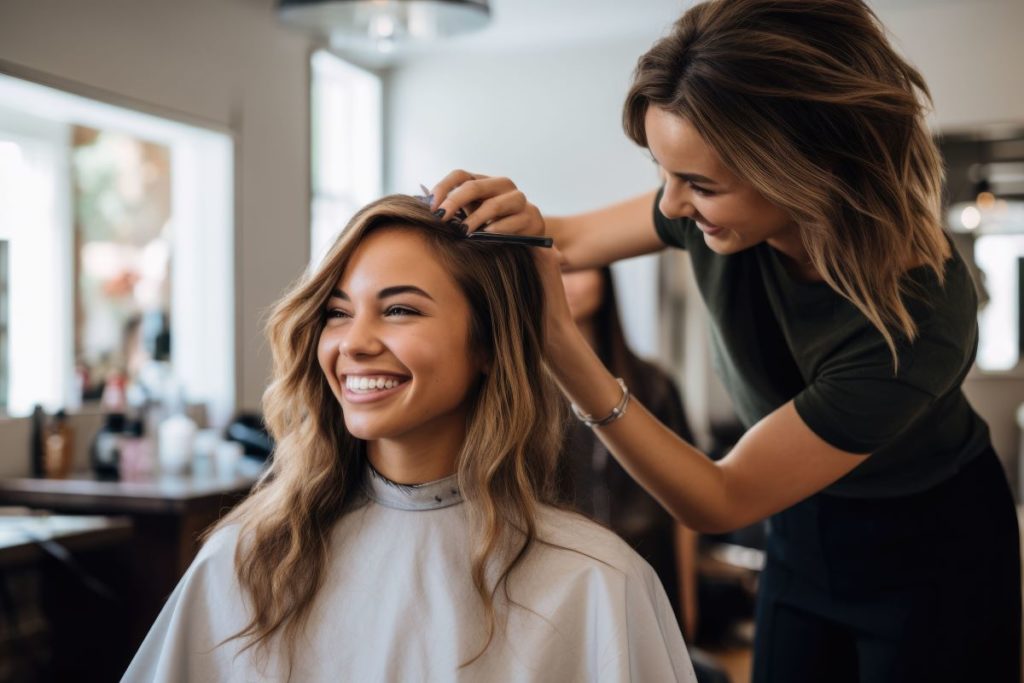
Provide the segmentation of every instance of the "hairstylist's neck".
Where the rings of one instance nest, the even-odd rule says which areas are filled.
[[[454,473],[456,468],[456,460],[465,436],[464,431],[454,435],[437,434],[421,435],[406,439],[381,439],[367,442],[367,456],[374,469],[386,478],[396,483],[409,485],[425,483],[442,479]]]

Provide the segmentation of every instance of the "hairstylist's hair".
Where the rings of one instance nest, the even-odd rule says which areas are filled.
[[[624,127],[630,138],[646,148],[644,121],[648,107],[654,106],[687,119],[733,173],[751,183],[766,198],[794,216],[812,264],[832,288],[853,303],[881,333],[896,359],[897,339],[914,340],[918,331],[906,305],[908,264],[928,266],[944,282],[945,239],[940,222],[942,163],[923,119],[931,98],[921,74],[895,52],[876,16],[861,0],[713,0],[693,6],[676,23],[672,31],[640,58],[624,108]]]
[[[513,570],[536,541],[535,520],[538,503],[555,500],[554,471],[560,445],[563,402],[542,360],[543,290],[528,247],[482,243],[464,237],[461,227],[440,222],[425,205],[413,197],[394,195],[375,201],[356,214],[317,269],[298,282],[275,307],[266,327],[273,355],[273,378],[263,398],[266,424],[277,443],[271,467],[251,495],[221,523],[242,525],[235,558],[236,574],[251,603],[253,619],[238,635],[251,645],[268,646],[272,637],[282,635],[290,658],[324,577],[330,530],[358,495],[365,467],[365,443],[346,431],[342,411],[317,361],[317,344],[325,323],[325,305],[357,246],[371,232],[385,227],[413,231],[423,237],[429,251],[455,280],[471,307],[470,344],[487,364],[472,397],[464,444],[457,460],[458,481],[473,524],[472,579],[488,619],[488,632],[480,650],[465,666],[476,660],[492,642],[496,626],[495,595]]]

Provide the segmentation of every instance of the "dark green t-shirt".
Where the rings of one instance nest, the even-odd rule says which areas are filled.
[[[946,479],[991,444],[987,426],[968,403],[960,386],[974,359],[977,347],[977,295],[965,264],[957,253],[946,264],[946,286],[940,286],[930,267],[915,268],[905,274],[925,295],[906,302],[920,333],[912,344],[897,342],[898,371],[894,371],[892,354],[879,331],[850,303],[824,283],[802,281],[790,275],[778,251],[764,243],[731,255],[719,255],[706,246],[703,234],[690,219],[669,219],[661,213],[655,201],[654,216],[658,236],[668,245],[688,250],[701,294],[709,311],[714,365],[731,396],[739,418],[747,429],[792,398],[799,415],[819,437],[841,450],[872,455],[825,492],[847,497],[888,497],[920,492]]]

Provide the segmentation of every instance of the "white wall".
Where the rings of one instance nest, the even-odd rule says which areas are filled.
[[[84,86],[83,94],[102,92],[115,102],[155,112],[177,112],[187,120],[230,129],[236,137],[236,317],[223,323],[236,329],[236,405],[256,409],[269,372],[270,360],[261,330],[261,315],[305,266],[309,249],[309,152],[308,39],[278,25],[272,0],[89,0],[3,0],[0,4],[0,69],[22,77],[35,71],[44,80],[54,79]]]
[[[870,3],[891,33],[897,46],[922,72],[931,89],[935,105],[932,123],[937,130],[945,130],[999,122],[1024,124],[1024,79],[1021,68],[1024,59],[1024,0],[884,0]]]
[[[510,177],[544,213],[554,215],[576,212],[652,189],[658,183],[655,169],[646,153],[623,136],[620,120],[622,101],[635,61],[657,35],[601,45],[575,45],[570,48],[424,57],[393,70],[386,79],[386,191],[413,193],[421,182],[429,187],[451,169],[462,168],[473,172]],[[656,354],[656,283],[653,260],[644,257],[615,269],[626,329],[634,348],[644,356]]]

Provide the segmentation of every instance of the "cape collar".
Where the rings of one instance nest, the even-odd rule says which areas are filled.
[[[421,484],[409,485],[396,483],[386,478],[367,463],[367,473],[364,479],[367,496],[374,502],[389,508],[410,511],[435,510],[462,503],[463,499],[457,483],[457,475],[454,474],[442,479]]]

